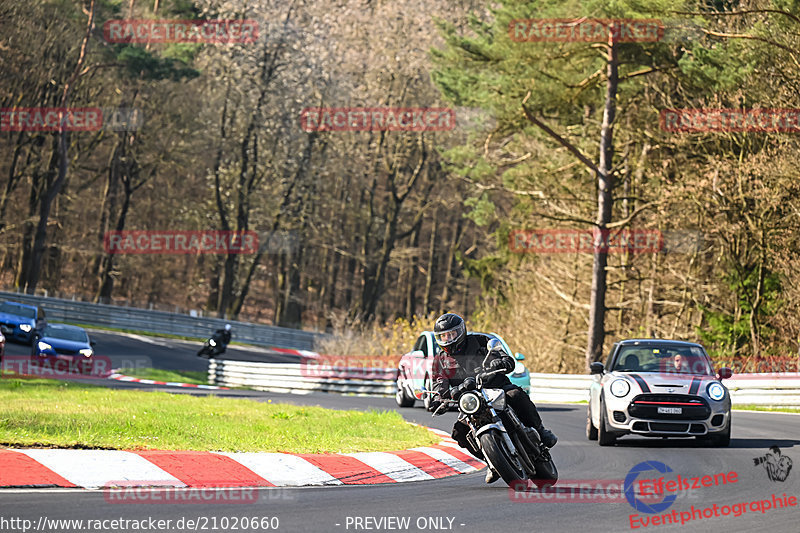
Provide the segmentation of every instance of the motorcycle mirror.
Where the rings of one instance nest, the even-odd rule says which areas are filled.
[[[414,394],[415,398],[419,400],[423,399],[424,395],[424,391],[420,389],[414,389]]]
[[[489,352],[498,351],[502,351],[503,349],[502,344],[498,339],[494,338],[491,338],[487,343],[487,349]]]

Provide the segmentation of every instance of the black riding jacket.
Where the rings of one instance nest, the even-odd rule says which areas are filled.
[[[476,377],[475,369],[480,367],[488,352],[486,346],[491,337],[483,334],[470,333],[457,351],[452,354],[448,354],[442,350],[433,358],[432,379],[433,390],[442,394],[446,392],[451,387],[459,385],[468,377]],[[483,385],[488,388],[503,388],[514,387],[506,374],[514,369],[516,362],[510,355],[504,352],[496,352],[487,359],[487,367],[492,360],[500,359],[505,373],[498,373]]]
[[[222,344],[226,346],[230,343],[231,339],[231,332],[224,329],[220,329],[215,331],[214,335],[211,337],[213,338]]]

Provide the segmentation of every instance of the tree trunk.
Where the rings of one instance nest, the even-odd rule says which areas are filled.
[[[613,145],[613,123],[615,118],[618,83],[618,68],[617,45],[610,36],[608,46],[607,75],[607,86],[600,143],[600,157],[597,178],[597,190],[598,198],[596,228],[606,240],[607,225],[611,220],[613,202],[613,185],[612,167]],[[605,331],[605,302],[607,286],[607,269],[608,251],[595,248],[593,256],[592,280],[586,360],[587,369],[591,362],[599,361],[603,354]]]
[[[39,281],[47,236],[47,226],[53,201],[60,192],[66,178],[68,167],[68,140],[69,136],[67,130],[63,130],[58,133],[58,160],[57,175],[55,181],[45,190],[41,199],[39,214],[39,220],[36,228],[31,256],[30,271],[26,286],[26,291],[29,295],[34,293]],[[65,83],[59,108],[63,109],[69,107],[71,93],[73,85],[81,73],[85,58],[88,44],[94,24],[95,0],[91,0],[88,13],[87,29],[82,42],[79,57],[72,75],[69,80]]]
[[[431,312],[431,302],[433,281],[435,266],[435,258],[436,244],[438,225],[438,210],[434,211],[430,240],[429,239],[428,259],[425,288],[422,307],[424,316]]]

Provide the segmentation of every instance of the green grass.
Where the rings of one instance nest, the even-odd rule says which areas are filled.
[[[208,384],[208,372],[204,371],[173,371],[150,368],[142,368],[136,369],[128,368],[118,369],[118,373],[128,376],[143,379],[168,382],[177,382],[195,384]]]
[[[174,395],[169,393],[111,389],[55,380],[4,378],[0,382],[0,445],[19,447],[49,447],[72,448],[234,451],[312,453],[374,451],[389,451],[433,444],[438,440],[424,428],[407,423],[395,411],[337,411],[328,409],[207,396]]]
[[[742,410],[757,411],[776,412],[800,413],[800,407],[783,406],[777,407],[771,407],[747,404],[737,405],[732,406],[732,410]]]

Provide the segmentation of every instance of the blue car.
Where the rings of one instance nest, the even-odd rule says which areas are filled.
[[[0,302],[0,331],[8,340],[13,340],[27,344],[32,344],[37,326],[44,321],[44,311],[38,307],[9,301]]]
[[[82,371],[91,371],[94,361],[94,343],[83,328],[64,324],[49,324],[36,334],[32,355],[35,362],[53,365],[60,361],[64,361],[67,367]]]

